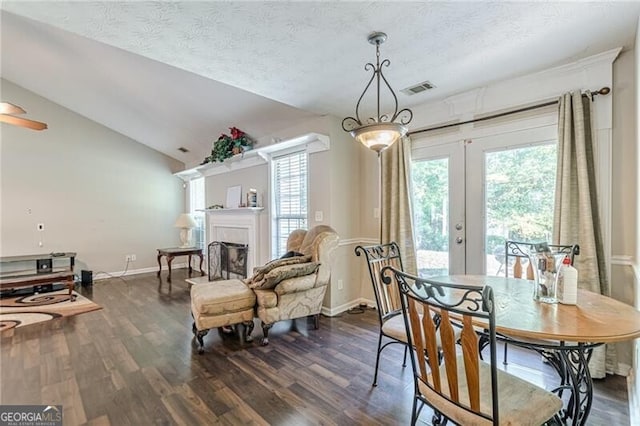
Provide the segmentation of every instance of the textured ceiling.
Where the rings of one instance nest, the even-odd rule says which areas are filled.
[[[369,77],[363,65],[375,59],[375,48],[365,41],[372,30],[386,31],[390,37],[382,47],[382,56],[392,60],[385,73],[395,91],[428,79],[438,88],[411,97],[398,93],[400,106],[413,106],[496,81],[536,71],[621,46],[631,46],[640,10],[640,2],[267,2],[3,2],[1,8],[13,14],[3,13],[2,74],[8,79],[121,132],[182,160],[175,150],[181,131],[200,140],[209,132],[214,135],[232,123],[263,135],[274,132],[283,119],[290,122],[314,114],[352,115],[356,101]],[[84,99],[64,100],[73,97],[38,80],[38,71],[56,63],[58,56],[73,60],[75,84],[89,80],[90,90],[121,94],[99,103]],[[156,112],[160,87],[185,86],[183,91],[172,93],[181,110],[189,114],[188,121],[172,123],[167,111]],[[12,21],[10,30],[27,32],[30,44],[43,46],[39,58],[25,59],[27,50],[18,48],[8,51],[5,41],[5,21]],[[99,112],[114,102],[131,103],[139,124],[127,122],[127,118]],[[160,121],[175,127],[163,129],[171,138],[148,140],[141,135]],[[205,93],[214,98],[220,92],[233,99],[238,92],[238,109],[201,99]],[[38,66],[25,77],[23,66]],[[63,73],[64,64],[59,62],[53,71]],[[260,96],[234,91],[233,86]],[[48,24],[43,26],[11,14]],[[278,113],[271,111],[269,99],[273,101]],[[268,118],[266,123],[257,124],[258,117]],[[203,124],[207,118],[219,127]]]

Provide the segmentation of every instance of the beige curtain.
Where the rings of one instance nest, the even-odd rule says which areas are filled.
[[[413,236],[412,215],[410,203],[410,165],[411,161],[410,154],[410,138],[406,137],[394,144],[389,148],[382,152],[381,163],[381,242],[386,243],[394,241],[398,244],[402,255],[403,265],[406,272],[413,274],[417,273],[414,239]]]
[[[589,92],[585,97],[579,92],[565,93],[559,100],[558,141],[558,158],[554,214],[553,241],[558,244],[569,244],[578,243],[580,247],[580,255],[576,257],[575,266],[578,270],[579,288],[610,296],[609,282],[607,278],[596,190],[592,131],[591,122],[591,96]],[[616,359],[614,345],[607,345],[605,354],[605,347],[599,347],[594,351],[590,365],[590,371],[593,378],[603,378],[607,370],[612,372]]]

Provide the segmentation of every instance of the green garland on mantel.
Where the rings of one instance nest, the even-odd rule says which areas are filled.
[[[218,139],[213,142],[212,146],[211,155],[206,157],[201,164],[202,165],[212,162],[221,162],[235,155],[240,154],[253,147],[253,140],[247,136],[245,132],[235,127],[231,127],[230,130],[231,136],[223,133]]]

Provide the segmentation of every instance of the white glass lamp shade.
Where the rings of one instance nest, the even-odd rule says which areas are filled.
[[[180,236],[181,244],[180,248],[184,248],[191,247],[191,229],[196,227],[198,225],[190,214],[184,213],[179,216],[174,225],[174,227],[181,228]]]
[[[360,127],[351,131],[351,135],[358,141],[368,148],[378,153],[379,153],[390,146],[407,133],[407,128],[401,124],[393,123],[378,123]]]

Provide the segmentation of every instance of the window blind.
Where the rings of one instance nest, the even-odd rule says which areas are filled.
[[[275,255],[279,257],[286,252],[286,244],[289,234],[296,229],[307,229],[308,173],[308,156],[306,152],[298,152],[273,159],[274,211],[274,247]]]

